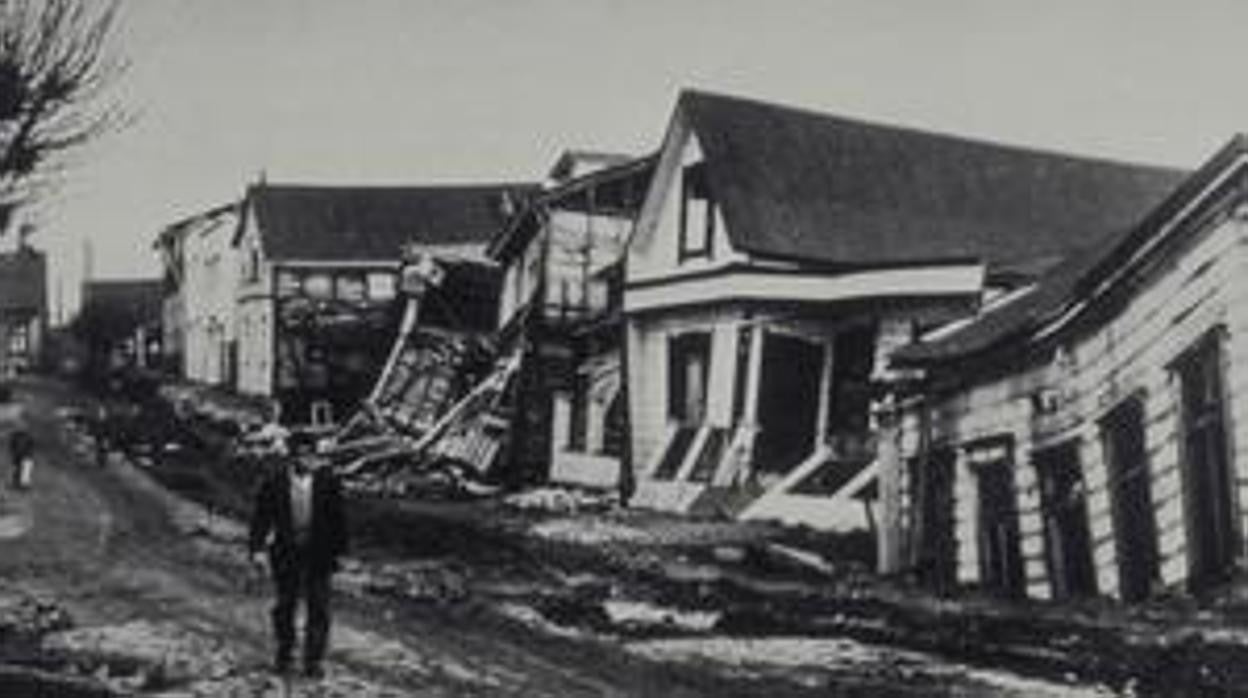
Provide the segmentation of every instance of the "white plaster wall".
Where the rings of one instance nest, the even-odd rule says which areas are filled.
[[[670,277],[674,275],[704,271],[747,260],[747,256],[732,249],[726,233],[725,222],[717,206],[717,218],[709,258],[697,258],[678,261],[681,182],[683,167],[701,161],[703,156],[695,135],[687,127],[679,110],[673,118],[667,140],[644,204],[641,209],[628,251],[627,276],[629,283],[641,282]]]
[[[204,225],[188,231],[184,239],[185,263],[184,285],[186,322],[186,340],[184,351],[186,377],[203,383],[220,384],[225,380],[221,343],[234,340],[240,264],[237,250],[229,245],[237,224],[237,215],[230,213],[214,217]]]
[[[238,367],[237,388],[240,393],[267,396],[273,392],[274,345],[274,300],[272,296],[273,267],[264,257],[255,223],[255,216],[250,214],[235,253],[235,259],[238,264],[236,320],[236,333],[238,344]],[[260,250],[260,264],[256,278],[249,278],[245,272],[251,249]]]

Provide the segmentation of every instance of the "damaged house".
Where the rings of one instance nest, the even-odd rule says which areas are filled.
[[[887,530],[882,562],[888,571],[916,570],[931,584],[979,587],[1003,595],[1056,599],[1098,594],[1135,602],[1163,590],[1205,592],[1243,567],[1246,555],[1248,414],[1248,139],[1240,135],[1191,175],[1157,207],[1142,210],[1136,225],[1109,230],[1101,243],[1072,257],[1038,282],[992,304],[972,322],[942,330],[896,353],[897,363],[921,372],[922,380],[899,385],[887,432]]]
[[[1174,172],[1066,156],[869,123],[731,97],[689,91],[678,98],[627,253],[624,300],[631,451],[638,485],[632,503],[643,507],[795,521],[835,530],[869,530],[874,524],[871,502],[878,495],[875,408],[887,371],[886,355],[919,332],[973,312],[986,294],[1003,292],[1026,282],[1069,250],[1099,234],[1121,227],[1174,186]]]
[[[346,420],[373,390],[380,372],[391,356],[404,307],[398,288],[403,248],[412,245],[477,255],[511,216],[514,184],[410,187],[347,187],[258,184],[248,190],[234,241],[240,266],[238,290],[238,392],[270,398],[280,407],[283,422],[326,426]],[[483,297],[484,301],[423,308],[420,322],[432,322],[439,312],[448,324],[493,325],[498,281],[492,273],[473,275],[464,297]]]
[[[505,271],[499,305],[500,349],[505,353],[517,351],[522,355],[517,383],[515,416],[507,474],[515,483],[550,481],[605,488],[618,486],[627,433],[625,393],[622,378],[621,259],[652,172],[654,159],[569,150],[554,164],[547,185],[492,243],[489,252]]]
[[[230,203],[190,216],[168,226],[158,234],[155,246],[160,255],[163,271],[162,332],[167,369],[188,380],[208,385],[234,386],[235,382],[237,355],[235,336],[236,287],[239,268],[231,242],[238,223],[238,204]]]

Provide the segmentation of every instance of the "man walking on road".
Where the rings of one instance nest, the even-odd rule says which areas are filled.
[[[276,601],[272,611],[272,622],[277,646],[275,668],[280,674],[290,671],[295,639],[295,617],[297,604],[302,600],[306,609],[302,667],[306,676],[317,679],[324,674],[321,664],[327,645],[330,626],[331,577],[347,547],[347,531],[341,486],[310,438],[297,435],[290,438],[289,454],[273,472],[267,476],[258,491],[250,524],[249,551],[253,564],[261,565],[261,551],[267,547],[270,571],[275,585]]]

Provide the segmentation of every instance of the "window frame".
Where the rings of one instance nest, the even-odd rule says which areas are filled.
[[[680,197],[678,256],[678,262],[682,263],[692,259],[713,259],[713,249],[716,230],[717,206],[706,177],[706,171],[704,162],[698,162],[684,167],[682,171]],[[689,230],[691,208],[694,202],[700,202],[704,209],[704,218],[701,232]],[[698,239],[693,237],[695,233],[700,234],[700,244],[695,247],[692,243]]]

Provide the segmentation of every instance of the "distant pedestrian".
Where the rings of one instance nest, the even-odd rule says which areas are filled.
[[[11,484],[14,489],[27,489],[30,485],[33,468],[34,440],[27,430],[24,411],[21,404],[13,399],[15,393],[9,385],[0,383],[0,432],[8,431],[8,452],[11,469]]]
[[[339,568],[339,558],[346,553],[348,541],[344,502],[339,481],[327,465],[327,459],[317,453],[312,439],[296,434],[289,441],[289,454],[282,458],[278,467],[266,477],[258,490],[250,524],[249,555],[253,565],[263,565],[261,554],[267,548],[269,569],[274,583],[276,599],[272,611],[272,622],[276,643],[275,670],[284,674],[290,671],[295,641],[295,614],[300,601],[304,603],[306,616],[302,657],[304,674],[312,679],[323,676],[322,661],[327,647],[331,620],[330,616],[331,576]]]
[[[9,448],[10,460],[13,469],[12,482],[14,489],[30,489],[33,472],[35,444],[33,438],[27,430],[24,425],[20,425],[9,435]]]
[[[105,468],[108,462],[109,446],[108,434],[110,422],[108,409],[101,403],[96,408],[94,417],[91,422],[92,438],[96,464],[99,468]]]

